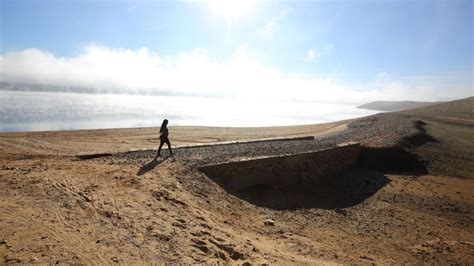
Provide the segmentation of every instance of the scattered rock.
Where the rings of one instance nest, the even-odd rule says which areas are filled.
[[[162,191],[154,191],[152,192],[152,196],[161,201],[163,199],[179,205],[186,207],[187,205],[186,203],[182,201],[172,197],[170,193],[168,191],[164,191],[164,190]]]
[[[275,225],[275,221],[271,219],[267,219],[264,221],[264,225],[269,226],[273,226]]]
[[[172,238],[171,236],[163,234],[155,233],[153,234],[152,235],[152,236],[158,238],[159,240],[164,241],[166,242],[171,240]]]
[[[4,262],[7,263],[20,263],[21,261],[21,259],[14,257],[12,257],[8,255],[4,257]]]
[[[87,202],[93,202],[93,200],[87,195],[83,192],[79,192],[78,195],[79,195]]]
[[[201,226],[207,229],[211,229],[211,225],[210,227],[207,223],[203,222],[204,223],[200,223],[200,227]]]
[[[215,241],[216,240],[220,242],[224,242],[225,240],[219,237],[215,237]]]
[[[187,228],[186,227],[186,224],[175,222],[174,223],[173,221],[172,226],[177,227],[183,229]]]
[[[373,260],[373,259],[364,255],[362,256],[361,256],[358,258],[369,260]]]
[[[237,250],[236,249],[233,245],[220,243],[212,239],[210,239],[208,240],[218,248],[224,251],[229,255],[231,259],[236,260],[240,260],[245,258],[245,255]]]
[[[67,202],[63,202],[62,207],[69,209],[73,208],[72,207],[71,203]]]
[[[207,254],[208,252],[209,254],[209,248],[207,246],[203,245],[194,245],[194,246],[203,252]]]
[[[206,242],[203,241],[199,239],[193,239],[191,240],[195,243],[194,244],[193,246],[205,253],[206,253],[206,254],[210,252],[210,249],[207,247]]]
[[[227,257],[225,253],[221,251],[220,250],[217,254],[217,257],[221,258],[223,260],[227,260]]]

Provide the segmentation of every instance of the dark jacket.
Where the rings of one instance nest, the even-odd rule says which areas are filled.
[[[168,133],[168,129],[169,128],[165,127],[164,128],[160,130],[160,138],[161,140],[165,140],[168,139],[169,131]]]

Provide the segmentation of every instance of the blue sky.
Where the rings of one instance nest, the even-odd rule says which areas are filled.
[[[237,14],[230,15],[227,7],[216,8],[212,2],[177,1],[1,1],[1,49],[3,68],[0,78],[7,81],[21,81],[60,84],[67,82],[96,86],[122,86],[104,80],[127,72],[126,68],[103,76],[97,76],[98,71],[81,73],[79,77],[72,77],[85,63],[99,70],[100,60],[112,56],[124,65],[130,60],[141,66],[138,59],[153,62],[141,72],[154,72],[170,76],[181,74],[181,78],[193,80],[186,92],[199,92],[199,78],[193,79],[193,66],[203,77],[212,78],[212,73],[200,73],[204,69],[226,69],[222,75],[230,79],[203,85],[202,91],[211,94],[235,80],[251,79],[239,85],[261,88],[274,85],[271,80],[276,79],[288,85],[277,90],[284,91],[303,83],[301,90],[313,90],[310,96],[325,95],[318,90],[347,91],[359,101],[364,98],[389,96],[394,99],[426,97],[431,100],[473,96],[473,1],[253,1],[244,8]],[[184,82],[140,76],[133,79],[147,79],[147,83],[124,80],[123,87],[151,87],[183,90]],[[69,79],[63,80],[52,73],[43,73],[44,79],[23,69],[38,69],[34,64],[49,64],[71,70]],[[260,76],[239,75],[241,69],[252,69],[266,77],[269,81],[256,81]],[[231,95],[239,94],[239,87],[231,89]],[[257,95],[263,97],[271,91],[266,90]],[[81,83],[84,77],[89,77],[90,83]],[[337,99],[336,95],[326,94],[331,99]],[[90,59],[99,53],[96,59]]]

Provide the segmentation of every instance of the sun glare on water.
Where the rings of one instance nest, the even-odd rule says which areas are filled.
[[[209,0],[208,3],[211,9],[216,15],[221,16],[229,20],[234,20],[245,15],[247,13],[248,13],[252,6],[255,1],[249,0]]]

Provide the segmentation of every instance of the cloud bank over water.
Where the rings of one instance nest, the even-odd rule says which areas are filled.
[[[356,104],[379,100],[411,100],[430,101],[452,99],[472,96],[472,73],[448,73],[441,75],[428,76],[396,77],[386,73],[379,73],[367,82],[350,82],[342,77],[334,76],[328,77],[294,73],[284,73],[280,69],[264,64],[252,55],[245,46],[236,49],[230,58],[224,62],[210,58],[206,50],[197,49],[171,56],[165,56],[145,48],[135,50],[110,48],[102,45],[92,44],[86,46],[79,55],[68,57],[59,57],[49,52],[33,48],[0,55],[0,81],[5,82],[95,88],[99,92],[102,88],[127,93],[133,93],[137,91],[164,92],[170,94],[200,96],[275,99],[346,103]]]

